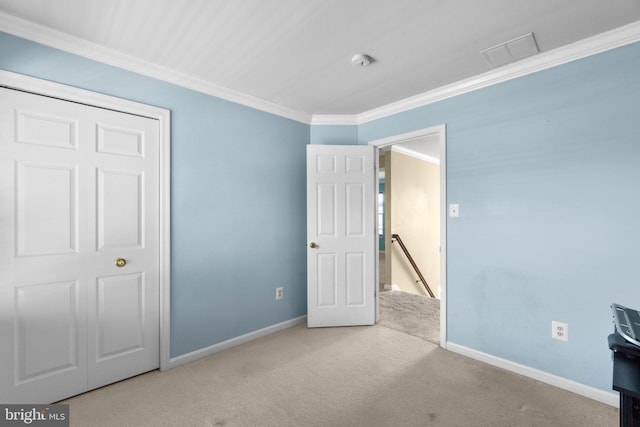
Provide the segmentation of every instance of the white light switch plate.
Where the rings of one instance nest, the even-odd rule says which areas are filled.
[[[449,204],[449,217],[454,218],[460,217],[459,216],[459,204],[455,203],[451,203],[453,204]]]

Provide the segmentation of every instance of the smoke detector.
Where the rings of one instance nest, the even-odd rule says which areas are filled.
[[[373,58],[365,54],[357,54],[352,57],[352,64],[355,66],[359,67],[363,67],[367,66],[373,62]]]

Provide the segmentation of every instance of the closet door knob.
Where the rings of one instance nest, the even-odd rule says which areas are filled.
[[[126,260],[123,258],[119,258],[115,261],[115,265],[120,268],[124,267],[126,264]]]

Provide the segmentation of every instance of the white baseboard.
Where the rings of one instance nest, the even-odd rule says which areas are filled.
[[[446,349],[451,351],[471,358],[542,382],[574,393],[603,403],[614,407],[619,408],[619,394],[614,392],[609,392],[589,386],[517,363],[465,347],[451,342],[447,342]]]
[[[172,358],[168,362],[168,369],[174,368],[194,361],[199,359],[216,353],[277,332],[293,327],[306,322],[307,316],[305,315],[263,328],[228,340],[211,346]]]

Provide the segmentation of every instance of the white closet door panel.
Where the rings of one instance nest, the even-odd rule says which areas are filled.
[[[87,371],[86,268],[86,218],[81,214],[86,208],[85,157],[79,138],[84,132],[85,106],[0,88],[0,314],[0,402],[7,403],[45,402],[85,391]]]
[[[158,208],[159,186],[158,150],[159,136],[158,122],[152,119],[93,108],[88,113],[89,133],[93,139],[89,142],[88,163],[92,169],[88,185],[94,189],[95,203],[89,203],[88,267],[90,285],[88,298],[97,308],[89,311],[89,334],[91,341],[89,348],[89,387],[91,388],[157,368],[159,364],[159,249],[158,245],[159,223]],[[122,267],[116,266],[116,259],[124,259],[127,264]]]
[[[144,273],[134,273],[108,277],[98,278],[97,285],[97,359],[102,361],[112,357],[117,357],[125,353],[144,350],[145,340],[144,328],[145,296]]]
[[[78,300],[79,292],[79,281],[70,281],[69,282],[45,283],[34,285],[16,287],[16,316],[17,320],[16,351],[18,355],[17,362],[17,383],[24,383],[72,369],[78,368],[81,357],[79,345],[80,332],[78,326],[80,317]]]
[[[0,403],[43,403],[55,401],[157,368],[159,364],[159,126],[156,120],[0,88]],[[114,261],[120,257],[126,260],[126,266],[117,267]]]
[[[76,165],[53,164],[49,162],[36,163],[16,162],[16,182],[15,187],[16,209],[17,247],[17,256],[50,255],[56,255],[79,252],[78,169]]]
[[[145,146],[147,135],[145,131],[140,129],[136,124],[132,124],[131,128],[103,123],[96,123],[97,139],[97,152],[102,153],[136,157],[141,158],[145,156]]]
[[[61,115],[55,110],[42,110],[40,106],[35,106],[31,105],[15,109],[16,139],[18,143],[43,145],[46,146],[79,150],[80,124],[79,116],[75,116],[75,111],[68,115]],[[79,110],[77,107],[72,110]]]
[[[113,248],[144,248],[144,228],[145,222],[144,209],[145,191],[144,171],[129,171],[97,169],[97,213],[96,217],[98,230],[98,250],[108,247]]]

